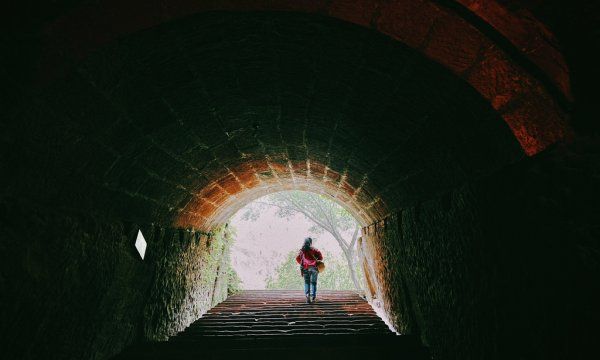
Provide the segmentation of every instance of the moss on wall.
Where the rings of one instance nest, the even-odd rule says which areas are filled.
[[[160,229],[162,242],[161,246],[155,253],[152,260],[156,262],[154,273],[154,280],[150,290],[151,296],[144,310],[144,339],[149,340],[164,340],[182,330],[209,309],[227,297],[228,277],[223,275],[229,273],[229,262],[228,258],[231,242],[228,229],[224,227],[215,229],[209,233],[194,232],[181,229],[170,233],[165,233],[165,229]]]
[[[62,214],[49,210],[5,200],[0,203],[0,231],[4,240],[0,243],[0,308],[2,320],[0,327],[0,353],[11,358],[38,359],[107,359],[128,345],[140,341],[163,340],[183,329],[207,310],[227,297],[229,265],[227,255],[230,243],[227,229],[216,229],[209,234],[187,230],[109,220],[88,214]],[[133,246],[138,229],[142,230],[148,244],[145,259],[141,259]]]

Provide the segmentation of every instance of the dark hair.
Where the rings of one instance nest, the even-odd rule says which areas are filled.
[[[311,247],[313,239],[309,237],[308,237],[304,239],[304,243],[302,247],[303,252],[304,251],[308,251]]]

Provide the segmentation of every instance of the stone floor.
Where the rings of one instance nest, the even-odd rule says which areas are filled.
[[[366,301],[353,291],[320,291],[316,303],[306,304],[303,294],[299,291],[249,290],[230,297],[212,309],[182,332],[163,343],[140,344],[123,352],[116,359],[193,359],[258,358],[271,358],[284,357],[288,359],[339,357],[354,359],[391,354],[400,359],[427,359],[427,352],[414,337],[399,336],[392,332]]]

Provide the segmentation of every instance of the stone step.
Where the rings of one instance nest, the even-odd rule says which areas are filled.
[[[320,291],[318,302],[306,305],[302,291],[251,290],[232,296],[212,309],[182,332],[163,343],[139,344],[120,355],[119,359],[201,359],[267,358],[306,359],[306,347],[310,347],[311,356],[350,359],[363,359],[375,356],[392,356],[399,359],[420,360],[428,358],[426,349],[413,337],[399,336],[392,332],[366,301],[354,291]]]
[[[386,357],[405,360],[423,360],[430,359],[427,349],[423,348],[417,339],[411,336],[379,335],[336,335],[314,336],[314,334],[298,334],[293,336],[249,337],[244,338],[226,337],[207,337],[186,340],[182,339],[168,342],[141,344],[129,349],[117,357],[118,360],[129,360],[144,359],[148,360],[193,359],[233,359],[268,359],[305,360],[308,346],[311,356],[322,359],[331,358],[350,360],[363,360],[378,357]]]
[[[293,314],[270,314],[266,315],[254,314],[227,315],[202,318],[202,321],[197,324],[223,323],[224,322],[228,324],[235,322],[265,323],[270,321],[287,322],[287,323],[297,321],[323,321],[327,322],[332,321],[346,320],[354,322],[367,321],[383,321],[375,315],[355,314],[344,314],[319,316],[319,314],[295,313]]]
[[[325,334],[330,332],[335,333],[348,333],[371,332],[387,333],[387,327],[369,325],[357,326],[329,324],[330,325],[316,326],[312,326],[314,325],[283,328],[280,326],[264,326],[259,328],[255,327],[238,327],[226,329],[221,328],[207,329],[199,329],[189,330],[179,336],[194,335],[217,335],[221,334],[225,335],[230,334],[238,334],[246,336],[259,335],[267,333],[272,334],[292,334],[296,332],[304,332],[318,334],[324,333]]]
[[[244,321],[236,319],[232,320],[215,320],[205,321],[201,324],[194,324],[188,328],[193,329],[198,327],[203,328],[221,327],[225,324],[228,326],[252,326],[277,325],[284,326],[325,325],[332,323],[354,325],[369,324],[386,325],[381,321],[375,322],[370,319],[359,319],[357,320],[341,318],[337,319],[329,319],[315,318],[314,320],[302,318],[301,317],[296,320],[274,319],[273,318],[265,320],[251,319]]]
[[[285,336],[308,335],[317,336],[340,335],[362,335],[366,334],[371,335],[388,335],[388,334],[376,329],[343,329],[323,331],[295,329],[288,330],[270,330],[251,332],[246,332],[226,331],[204,334],[186,334],[178,337],[177,340],[186,339],[197,339],[203,337],[215,336],[216,337],[224,337],[226,336],[239,338],[241,337],[245,338],[250,337],[276,337]]]
[[[376,314],[368,303],[355,292],[325,292],[319,295],[319,302],[306,305],[303,293],[298,291],[249,291],[229,298],[212,309],[201,318],[191,325],[174,339],[187,339],[208,336],[246,337],[255,336],[285,336],[305,334],[321,335],[364,334],[393,334]]]

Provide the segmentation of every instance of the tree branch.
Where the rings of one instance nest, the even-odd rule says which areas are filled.
[[[354,231],[350,245],[351,248],[353,248],[356,242],[358,237],[358,233],[360,228],[361,227],[357,224]]]

